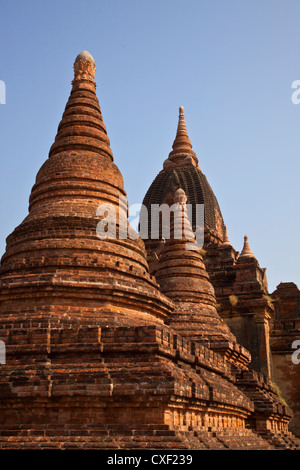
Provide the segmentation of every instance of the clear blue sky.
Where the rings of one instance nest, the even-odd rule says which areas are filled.
[[[271,292],[280,281],[294,281],[300,288],[300,222],[299,218],[300,144],[300,106],[292,103],[292,82],[300,78],[300,0],[80,0],[22,1],[0,1],[0,79],[6,82],[6,105],[0,105],[1,138],[0,143],[1,166],[0,185],[0,253],[5,251],[5,238],[26,217],[29,195],[37,172],[47,157],[71,89],[73,59],[83,50],[87,50],[95,57],[97,91],[115,160],[123,175],[130,205],[141,202],[145,193],[171,149],[177,126],[178,106],[184,105],[189,135],[203,171],[206,175],[218,199],[232,244],[240,252],[245,234],[249,236],[250,245],[262,267],[266,267]]]

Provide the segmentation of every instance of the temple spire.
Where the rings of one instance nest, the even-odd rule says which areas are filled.
[[[224,227],[224,233],[223,244],[221,245],[226,246],[224,245],[228,246],[231,245],[230,241],[228,237],[227,228],[226,224]]]
[[[179,111],[179,117],[177,130],[175,139],[172,146],[172,150],[169,155],[168,160],[179,165],[187,165],[189,164],[195,166],[198,164],[198,159],[195,153],[192,149],[192,145],[188,135],[185,121],[184,110],[183,106],[180,106]]]
[[[251,258],[255,258],[255,256],[251,250],[249,244],[248,240],[248,236],[246,234],[244,237],[244,244],[243,249],[241,253],[239,258],[243,258],[247,257]]]
[[[175,303],[175,309],[166,321],[174,330],[191,340],[205,344],[209,343],[213,349],[218,347],[216,343],[221,340],[222,344],[236,344],[236,339],[230,331],[228,326],[217,313],[215,293],[204,264],[203,258],[189,220],[186,207],[187,199],[184,189],[180,188],[173,192],[173,199],[171,203],[178,205],[174,213],[174,217],[171,221],[170,236],[162,245],[161,250],[158,254],[158,259],[154,273],[157,281],[160,285],[161,291]],[[230,356],[229,348],[225,349]]]
[[[179,111],[179,117],[177,131],[175,139],[172,146],[173,150],[173,151],[178,150],[182,151],[183,147],[187,150],[191,150],[192,149],[192,145],[188,135],[185,121],[184,110],[183,106],[180,106]]]
[[[2,258],[0,269],[0,285],[7,285],[17,313],[22,316],[22,305],[26,302],[26,318],[34,330],[43,317],[47,325],[53,315],[58,318],[72,317],[75,321],[85,322],[84,318],[93,317],[98,325],[132,324],[152,322],[162,324],[173,309],[172,302],[160,293],[157,283],[150,275],[143,240],[131,235],[133,231],[127,219],[127,203],[122,174],[114,162],[98,99],[94,80],[95,64],[91,55],[85,51],[77,56],[74,66],[75,74],[71,93],[64,111],[50,155],[39,170],[30,197],[29,214],[8,239],[6,252]],[[0,314],[9,309],[1,301]],[[26,253],[20,258],[19,253],[25,249]],[[37,323],[36,314],[40,317]],[[110,222],[113,227],[110,232]],[[42,306],[40,310],[36,305]]]
[[[187,199],[185,191],[181,187],[174,192],[173,202],[181,209],[175,211],[174,216],[171,220],[170,232],[170,238],[174,240],[179,236],[183,241],[190,243],[196,243],[193,249],[197,249],[196,241],[187,213],[187,206],[186,208]],[[189,249],[192,249],[192,245],[189,245]]]
[[[113,155],[110,146],[110,141],[107,135],[107,131],[103,121],[102,115],[98,99],[96,95],[96,84],[94,78],[96,69],[94,60],[91,54],[86,51],[82,51],[76,58],[74,64],[74,78],[72,82],[72,90],[60,123],[58,127],[57,135],[49,153],[49,157],[60,155],[62,157],[67,152],[72,151],[79,155],[88,152],[103,156],[113,162]]]
[[[186,204],[187,198],[184,190],[180,188],[173,192],[172,207],[177,207],[174,211],[174,215],[170,217],[170,237],[165,241],[157,269],[155,275],[157,280],[161,287],[162,292],[173,300],[181,300],[192,297],[203,300],[214,307],[216,303],[214,291],[210,283],[200,251],[188,217]]]

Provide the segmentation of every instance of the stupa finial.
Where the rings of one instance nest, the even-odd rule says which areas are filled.
[[[231,245],[230,241],[228,237],[227,228],[226,224],[224,227],[224,231],[223,246],[224,246],[227,245],[225,246]]]
[[[192,149],[192,145],[190,140],[188,136],[185,120],[184,110],[183,106],[179,106],[179,117],[177,131],[175,139],[172,147],[174,151],[178,148],[182,149],[183,146],[186,150],[190,149]]]
[[[185,120],[184,110],[183,106],[179,106],[179,114],[178,125],[175,139],[172,146],[172,150],[169,155],[168,159],[165,161],[164,168],[166,169],[177,165],[184,166],[190,165],[197,166],[198,162],[197,157],[195,153],[192,149],[192,145],[188,135]]]
[[[253,253],[250,248],[248,240],[248,236],[246,234],[244,237],[244,244],[243,249],[241,253],[239,258],[249,257],[250,258],[255,258],[254,254]]]
[[[88,51],[84,51],[77,55],[77,56],[74,63],[74,81],[77,80],[87,80],[94,81],[95,72],[96,70],[94,58],[92,56]]]

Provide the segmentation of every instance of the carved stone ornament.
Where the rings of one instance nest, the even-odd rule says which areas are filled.
[[[85,51],[80,54],[77,57],[74,63],[74,80],[83,80],[81,79],[89,80],[93,81],[94,79],[96,69],[93,57],[88,53]]]

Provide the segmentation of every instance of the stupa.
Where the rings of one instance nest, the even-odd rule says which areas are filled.
[[[179,331],[172,319],[172,314],[179,314],[177,301],[166,286],[169,282],[161,269],[159,275],[162,291],[156,279],[150,274],[143,241],[135,236],[127,221],[127,202],[122,177],[114,161],[96,93],[94,58],[85,50],[75,60],[72,90],[47,160],[38,172],[30,197],[29,214],[7,239],[7,249],[1,261],[0,278],[0,339],[6,344],[6,363],[0,365],[0,448],[5,449],[92,449],[249,449],[296,448],[298,444],[288,429],[291,412],[279,399],[269,380],[249,369],[250,355],[241,347],[217,315],[214,294],[200,256],[196,255],[195,271],[181,248],[173,250],[176,270],[181,257],[193,280],[197,268],[204,283],[191,295],[198,300],[197,321],[205,336],[206,344]],[[187,150],[194,166],[196,159],[183,142],[179,149],[183,154]],[[201,308],[209,310],[209,321],[200,322]],[[235,347],[217,348],[217,342],[234,342]],[[219,334],[211,338],[213,322],[219,325]],[[178,139],[185,136],[183,126],[178,133]],[[232,360],[231,351],[236,351],[237,361]],[[190,301],[184,294],[180,302]]]
[[[281,390],[284,398],[294,411],[294,416],[291,423],[291,429],[300,437],[299,402],[298,397],[299,383],[299,375],[298,366],[292,362],[292,346],[300,331],[300,299],[298,287],[291,283],[281,283],[273,294],[269,294],[265,267],[261,268],[258,261],[250,247],[248,237],[244,237],[244,245],[241,253],[235,250],[230,241],[220,208],[214,193],[201,169],[187,132],[183,107],[179,107],[179,115],[177,131],[171,152],[163,164],[163,169],[159,172],[146,193],[143,203],[146,208],[148,233],[144,239],[147,251],[150,270],[154,275],[159,268],[158,255],[160,253],[163,239],[160,226],[156,228],[159,237],[152,237],[153,221],[151,209],[155,205],[159,207],[172,203],[172,192],[180,190],[185,192],[187,204],[192,207],[189,218],[194,235],[202,227],[197,220],[197,206],[204,206],[202,258],[216,297],[218,314],[227,324],[239,343],[251,353],[251,368],[269,378],[276,388]],[[197,336],[197,328],[193,334]]]

